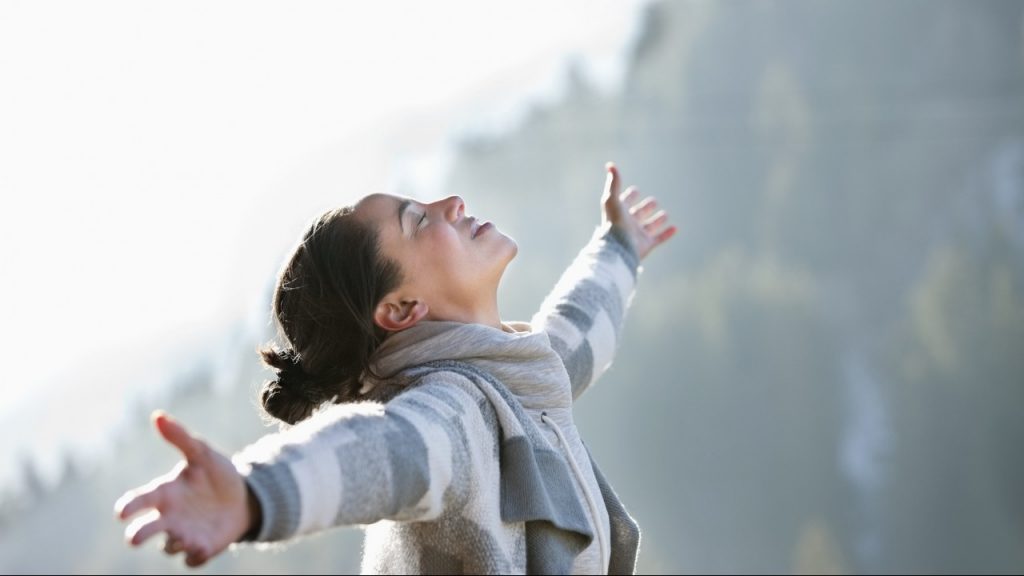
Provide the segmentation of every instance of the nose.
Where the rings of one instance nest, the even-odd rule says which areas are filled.
[[[453,222],[458,220],[463,216],[465,209],[465,202],[459,195],[454,195],[439,201],[444,215],[446,219]]]

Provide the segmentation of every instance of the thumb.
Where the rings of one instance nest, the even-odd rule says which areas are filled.
[[[191,463],[201,459],[206,451],[205,443],[191,435],[179,422],[163,411],[158,410],[153,413],[152,418],[155,426],[162,437],[181,451],[187,461]]]
[[[605,202],[614,199],[618,199],[620,194],[620,180],[618,170],[613,162],[606,162],[605,167],[607,174],[604,192],[604,198]]]
[[[602,223],[609,221],[614,223],[620,220],[623,212],[622,203],[620,196],[620,179],[618,169],[613,162],[608,162],[605,166],[607,174],[604,192],[602,198]]]

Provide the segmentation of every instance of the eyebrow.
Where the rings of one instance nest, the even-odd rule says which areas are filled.
[[[402,231],[403,235],[405,234],[403,221],[405,212],[412,203],[412,200],[405,200],[400,203],[398,210],[398,216],[400,227]]]

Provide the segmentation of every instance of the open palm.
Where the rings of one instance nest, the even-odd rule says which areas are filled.
[[[609,223],[618,230],[634,249],[641,261],[655,248],[671,238],[677,231],[676,227],[668,223],[668,214],[663,210],[659,210],[655,197],[647,197],[642,199],[637,188],[631,185],[623,194],[620,190],[621,180],[617,167],[610,162],[606,164],[607,176],[602,202],[602,223]]]
[[[230,460],[201,440],[190,435],[183,426],[162,412],[154,415],[154,423],[163,438],[180,450],[185,458],[171,472],[124,494],[115,505],[115,515],[124,521],[141,512],[146,512],[130,523],[124,534],[131,545],[138,546],[161,531],[167,533],[164,551],[169,554],[184,553],[186,562],[190,566],[201,565],[236,541],[247,531],[252,519],[245,482]]]

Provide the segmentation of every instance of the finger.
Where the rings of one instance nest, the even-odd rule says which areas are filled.
[[[607,174],[604,193],[604,197],[609,200],[615,199],[619,198],[620,180],[618,170],[613,162],[607,162],[605,166]]]
[[[155,426],[163,438],[181,451],[187,461],[192,462],[203,459],[206,452],[206,447],[205,443],[194,437],[178,422],[167,414],[161,411],[154,411],[152,418]]]
[[[143,510],[151,508],[157,508],[161,505],[163,498],[163,494],[158,485],[151,483],[141,488],[130,491],[121,496],[115,504],[115,513],[117,518],[121,520],[125,520]]]
[[[655,214],[643,225],[646,232],[651,233],[660,228],[667,222],[668,216],[664,210],[660,210]]]
[[[657,202],[654,197],[649,197],[635,205],[630,209],[630,213],[639,220],[644,219],[657,208]]]
[[[158,510],[153,510],[135,520],[125,530],[126,540],[133,546],[138,546],[142,544],[152,536],[162,531],[166,528],[166,519],[162,516]]]
[[[165,543],[164,548],[164,552],[169,555],[173,555],[183,551],[185,548],[184,543],[178,538],[169,535]]]
[[[639,190],[635,186],[631,186],[621,195],[621,200],[625,205],[630,206],[636,203],[639,199]]]
[[[193,567],[197,567],[202,565],[209,559],[207,554],[203,551],[190,551],[187,552],[185,561],[188,566]]]
[[[662,231],[654,238],[655,246],[659,245],[663,243],[672,237],[676,233],[677,229],[675,225],[672,225]]]

